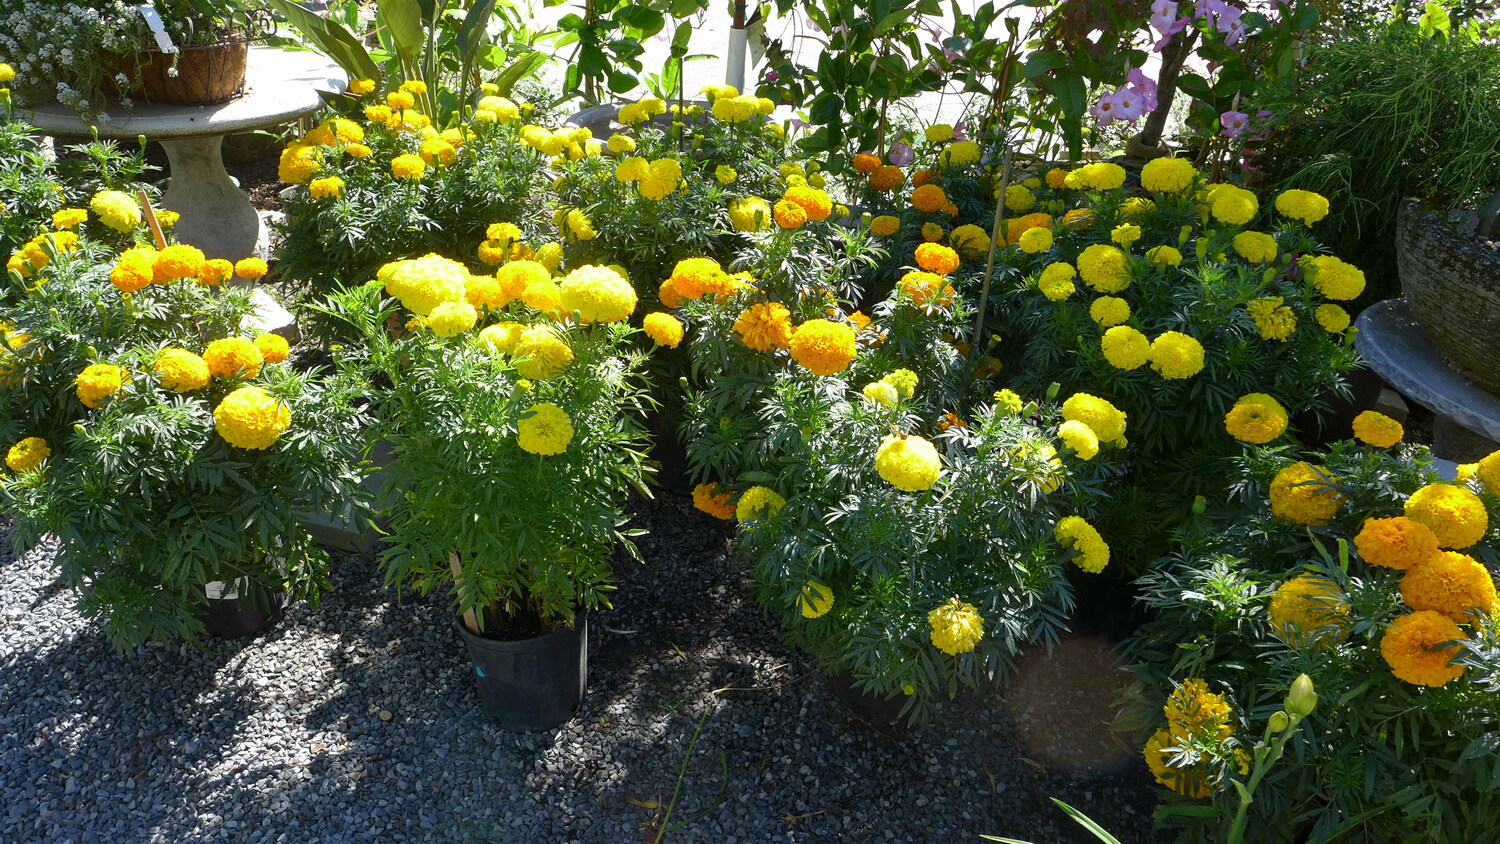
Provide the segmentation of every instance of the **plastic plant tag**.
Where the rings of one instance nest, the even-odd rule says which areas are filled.
[[[205,596],[210,600],[231,600],[239,598],[239,580],[232,584],[225,581],[213,581],[205,584]]]
[[[153,5],[145,4],[136,7],[154,36],[159,50],[168,53],[177,52],[177,48],[166,31],[164,23]]]

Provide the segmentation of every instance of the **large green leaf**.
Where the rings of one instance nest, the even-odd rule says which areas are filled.
[[[377,66],[362,43],[347,29],[335,21],[326,19],[288,0],[267,0],[270,7],[284,16],[292,27],[296,29],[325,55],[339,65],[351,79],[366,78],[379,81],[381,74]]]
[[[380,17],[384,22],[395,49],[404,61],[413,61],[420,53],[425,40],[421,6],[415,0],[379,0],[377,6]]]
[[[473,65],[480,49],[488,40],[487,24],[493,15],[497,0],[477,0],[469,10],[456,34],[455,39],[463,65],[468,68]]]

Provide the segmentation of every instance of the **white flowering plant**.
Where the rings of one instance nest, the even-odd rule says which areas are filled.
[[[1426,448],[1373,437],[1383,445],[1345,440],[1320,451],[1300,452],[1284,447],[1252,447],[1239,459],[1233,496],[1213,498],[1177,534],[1177,549],[1138,582],[1152,618],[1125,644],[1135,656],[1133,704],[1121,722],[1150,736],[1145,759],[1168,797],[1158,816],[1200,838],[1226,826],[1242,804],[1238,787],[1249,783],[1252,738],[1292,730],[1285,757],[1258,781],[1242,840],[1331,840],[1349,836],[1371,841],[1456,840],[1495,826],[1496,738],[1500,725],[1500,638],[1493,573],[1500,559],[1495,527],[1500,511],[1500,453],[1461,468],[1456,481],[1440,477]],[[1309,675],[1323,703],[1298,724],[1280,714],[1284,689],[1300,674]]]
[[[454,607],[472,632],[499,639],[527,638],[574,624],[577,612],[607,606],[616,549],[635,555],[624,509],[630,495],[646,495],[645,436],[638,418],[649,403],[641,373],[645,355],[632,348],[634,293],[622,277],[605,267],[576,267],[558,282],[537,262],[518,260],[500,266],[500,278],[468,275],[456,261],[433,255],[389,265],[375,282],[335,294],[324,312],[352,324],[363,342],[340,350],[340,365],[367,380],[378,418],[371,434],[390,444],[389,484],[400,491],[384,514],[390,545],[381,554],[388,580],[426,592],[452,586]],[[519,273],[528,275],[519,295],[507,299],[499,291]]]

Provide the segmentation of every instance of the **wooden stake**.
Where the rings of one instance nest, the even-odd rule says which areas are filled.
[[[464,610],[463,619],[466,628],[472,633],[476,635],[480,633],[475,614],[472,609]],[[462,569],[458,558],[456,554],[450,554],[449,560],[450,568],[456,583],[460,578],[462,574]]]
[[[163,232],[145,190],[141,188],[137,193],[145,218],[153,234],[158,250],[165,249],[167,245]]]

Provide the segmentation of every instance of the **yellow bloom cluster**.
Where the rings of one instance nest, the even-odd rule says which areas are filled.
[[[1255,194],[1249,190],[1226,184],[1214,185],[1208,196],[1210,212],[1215,219],[1231,225],[1243,225],[1249,223],[1255,216],[1259,208],[1259,203]]]
[[[637,184],[640,195],[651,200],[661,200],[676,190],[682,179],[680,163],[672,157],[650,161],[646,166],[646,172]]]
[[[1452,664],[1452,660],[1458,655],[1462,645],[1439,647],[1445,643],[1464,640],[1465,636],[1456,623],[1442,614],[1431,611],[1417,611],[1396,618],[1387,628],[1380,642],[1381,654],[1397,678],[1415,685],[1439,687],[1461,676],[1465,670],[1465,666]]]
[[[1040,292],[1051,301],[1061,301],[1072,295],[1076,288],[1073,279],[1077,273],[1071,264],[1063,262],[1052,262],[1044,268],[1038,279],[1037,285]],[[1046,231],[1046,229],[1032,229],[1031,231]]]
[[[1099,448],[1098,438],[1091,428],[1081,422],[1068,420],[1063,422],[1058,428],[1057,435],[1078,457],[1086,461],[1097,455]]]
[[[131,293],[142,289],[154,281],[154,268],[157,255],[157,251],[149,245],[134,245],[121,252],[110,275],[110,281],[121,293]]]
[[[211,377],[209,366],[203,358],[187,350],[178,348],[166,348],[158,352],[154,361],[154,369],[158,377],[158,383],[164,388],[180,393],[185,393],[197,390],[207,385]]]
[[[959,268],[960,260],[956,251],[950,247],[937,243],[922,243],[915,249],[915,259],[918,266],[923,270],[946,275],[954,272]]]
[[[214,411],[215,429],[229,444],[238,448],[255,450],[268,448],[290,427],[291,412],[288,406],[259,387],[243,386],[226,395]]]
[[[1144,254],[1146,259],[1155,264],[1171,267],[1176,267],[1181,265],[1183,257],[1180,251],[1171,245],[1160,245],[1147,250]]]
[[[1414,610],[1428,610],[1440,613],[1459,623],[1471,621],[1473,612],[1488,614],[1495,609],[1496,591],[1494,581],[1486,567],[1470,556],[1452,551],[1440,551],[1408,570],[1401,580],[1400,589],[1403,600]]]
[[[955,655],[972,652],[984,634],[982,617],[973,605],[954,597],[929,612],[928,620],[931,628],[930,639],[936,648],[946,654]]]
[[[163,283],[197,276],[202,269],[206,260],[204,253],[196,247],[185,244],[172,244],[159,251],[156,255],[153,265],[153,280],[158,283]]]
[[[811,619],[820,617],[828,612],[835,603],[835,597],[831,588],[819,581],[808,581],[801,589],[797,603],[801,615],[805,618]]]
[[[278,175],[281,180],[294,185],[305,183],[322,168],[322,156],[316,147],[298,143],[288,145],[281,153],[278,166]]]
[[[1404,506],[1406,516],[1425,525],[1433,531],[1441,548],[1464,549],[1478,543],[1488,531],[1488,515],[1480,497],[1466,487],[1434,482],[1419,489],[1408,498]]]
[[[230,377],[253,378],[260,372],[264,359],[259,349],[252,341],[237,337],[216,339],[207,346],[202,356],[212,375],[226,378]]]
[[[1080,517],[1076,516],[1068,516],[1059,520],[1054,530],[1054,538],[1062,545],[1075,551],[1074,562],[1083,570],[1090,573],[1098,573],[1106,567],[1110,558],[1110,549],[1096,528]]]
[[[666,103],[660,98],[652,97],[643,99],[635,103],[622,106],[619,110],[617,117],[620,123],[632,126],[658,115],[666,114]]]
[[[1171,765],[1168,749],[1196,740],[1224,741],[1236,731],[1232,710],[1223,695],[1211,692],[1203,680],[1187,679],[1175,690],[1164,707],[1168,725],[1157,730],[1147,742],[1144,755],[1156,781],[1179,793],[1196,798],[1207,798],[1212,791],[1206,772],[1198,765],[1183,770]],[[1248,773],[1248,762],[1242,751],[1237,751],[1241,773]]]
[[[1284,216],[1301,221],[1305,224],[1311,226],[1325,217],[1329,211],[1329,201],[1318,193],[1297,189],[1290,189],[1278,195],[1274,204],[1277,211]]]
[[[1322,328],[1331,333],[1342,333],[1350,326],[1351,319],[1347,311],[1335,304],[1328,303],[1318,306],[1315,310],[1315,319]]]
[[[425,174],[427,163],[421,156],[409,153],[403,153],[392,158],[390,164],[392,176],[399,181],[412,182],[419,182]]]
[[[1014,184],[1007,187],[1004,199],[1005,207],[1009,210],[1019,213],[1023,213],[1035,207],[1037,201],[1035,195],[1023,185]]]
[[[1106,162],[1094,162],[1083,166],[1069,173],[1065,178],[1065,186],[1076,189],[1084,188],[1102,191],[1116,190],[1124,185],[1126,171],[1118,165]]]
[[[1342,638],[1349,622],[1349,604],[1336,583],[1318,574],[1306,573],[1285,581],[1276,588],[1270,600],[1268,614],[1273,633],[1292,647],[1305,647],[1311,644],[1331,644],[1335,638]]]
[[[918,376],[910,370],[902,368],[894,370],[882,378],[883,382],[889,384],[895,388],[899,396],[907,398],[912,396],[918,383]]]
[[[1403,425],[1394,419],[1376,411],[1366,410],[1357,415],[1352,422],[1353,435],[1362,442],[1381,448],[1388,448],[1400,442],[1404,435]]]
[[[758,519],[763,513],[768,516],[775,516],[785,505],[785,499],[772,489],[758,485],[751,487],[741,494],[736,505],[735,514],[737,520],[741,523]]]
[[[664,312],[654,312],[649,314],[644,318],[642,327],[645,333],[658,345],[670,348],[676,348],[683,340],[685,333],[685,329],[682,323],[671,314]]]
[[[962,257],[969,260],[979,259],[987,255],[991,247],[991,238],[986,230],[975,224],[967,224],[955,227],[948,237],[950,245],[957,250]],[[1049,234],[1049,249],[1050,247],[1050,229]]]
[[[637,295],[632,285],[613,269],[600,266],[585,266],[572,270],[559,284],[561,303],[565,312],[576,313],[583,324],[618,322],[626,319],[634,312],[637,302]]]
[[[1107,328],[1122,324],[1130,318],[1131,310],[1128,303],[1123,299],[1111,296],[1102,296],[1094,301],[1090,307],[1090,316],[1092,320],[1102,327]]]
[[[548,380],[559,376],[574,359],[573,351],[561,334],[551,326],[533,326],[523,330],[512,348],[513,363],[517,371],[525,378],[540,380]]]
[[[1155,338],[1151,343],[1149,357],[1152,368],[1166,379],[1182,379],[1192,377],[1203,369],[1205,350],[1197,339],[1177,331],[1167,331]]]
[[[27,472],[36,470],[51,454],[51,449],[44,439],[33,436],[23,438],[8,449],[6,456],[6,464],[13,472]]]
[[[93,364],[86,367],[75,379],[75,393],[86,407],[97,409],[105,398],[117,392],[127,380],[127,371],[119,366],[108,364]]]
[[[856,353],[856,334],[851,326],[825,319],[813,319],[800,324],[792,334],[787,347],[794,361],[815,374],[822,376],[833,375],[846,370]]]
[[[538,455],[549,456],[562,453],[571,441],[575,432],[569,415],[559,407],[550,403],[541,403],[528,407],[517,422],[517,444],[522,450]]]
[[[1247,260],[1256,263],[1266,263],[1274,260],[1278,252],[1278,244],[1274,237],[1265,233],[1250,231],[1244,231],[1235,235],[1233,239],[1233,247],[1237,253]]]
[[[1146,191],[1176,194],[1183,193],[1192,186],[1197,175],[1197,171],[1188,159],[1172,157],[1162,157],[1150,161],[1143,167],[1140,178],[1142,188]]]
[[[1246,310],[1254,321],[1262,338],[1267,340],[1286,341],[1295,331],[1298,322],[1295,313],[1285,305],[1282,296],[1255,298],[1246,304]]]
[[[1129,371],[1136,369],[1148,362],[1150,355],[1150,341],[1143,333],[1132,327],[1124,325],[1117,325],[1105,331],[1101,338],[1101,352],[1110,365],[1120,370]]]
[[[788,348],[793,334],[789,310],[779,302],[765,302],[752,305],[745,309],[736,320],[733,327],[743,343],[750,349],[766,352],[781,348]]]
[[[468,300],[454,302],[450,301],[438,303],[422,321],[423,325],[439,337],[449,338],[457,336],[473,329],[477,323],[479,316],[477,308]]]
[[[1112,294],[1126,289],[1131,283],[1129,264],[1125,253],[1118,248],[1107,244],[1093,244],[1084,249],[1077,258],[1077,266],[1079,274],[1083,281],[1101,293]]]
[[[1281,436],[1288,426],[1289,416],[1286,410],[1274,397],[1260,393],[1250,393],[1239,398],[1224,419],[1225,428],[1231,436],[1240,441],[1258,445],[1267,443]]]
[[[90,209],[109,228],[125,233],[133,231],[141,222],[141,209],[135,197],[121,191],[105,190],[96,193],[90,200]]]
[[[712,106],[713,117],[719,120],[730,123],[740,123],[769,112],[763,111],[761,99],[749,94],[722,96],[714,100]],[[764,101],[770,104],[774,110],[774,103],[768,99]]]
[[[64,208],[54,213],[52,219],[53,227],[58,230],[66,230],[75,228],[88,220],[88,211],[80,208]]]
[[[1270,487],[1270,497],[1273,516],[1282,521],[1311,526],[1326,524],[1339,510],[1347,499],[1332,486],[1340,479],[1327,477],[1312,465],[1300,461],[1282,468],[1274,478]]]
[[[1440,552],[1437,537],[1426,525],[1403,516],[1386,518],[1367,518],[1352,543],[1360,557],[1372,565],[1401,570],[1410,570]]]
[[[875,466],[881,477],[898,489],[909,492],[917,492],[929,489],[936,483],[942,472],[941,458],[930,440],[914,435],[887,435],[875,453]]]
[[[693,503],[695,508],[716,518],[727,521],[734,519],[736,512],[732,500],[734,495],[732,491],[718,492],[718,483],[705,483],[696,485],[692,492]]]
[[[1107,400],[1085,393],[1075,393],[1063,403],[1062,414],[1065,420],[1081,422],[1093,430],[1099,440],[1120,447],[1125,446],[1126,414]]]
[[[1018,240],[1017,245],[1022,252],[1029,254],[1038,254],[1051,249],[1053,242],[1053,235],[1050,228],[1039,226],[1025,230]]]
[[[939,156],[940,165],[946,167],[961,167],[978,161],[982,154],[982,149],[977,142],[971,140],[955,141],[943,149]]]
[[[1366,281],[1363,271],[1331,255],[1304,256],[1299,262],[1305,276],[1324,297],[1340,301],[1354,299],[1362,293],[1365,287]]]
[[[439,303],[465,301],[465,283],[469,273],[461,263],[432,253],[418,258],[394,261],[383,265],[377,272],[377,279],[384,284],[386,292],[400,300],[403,306],[420,316],[427,316]]]

